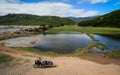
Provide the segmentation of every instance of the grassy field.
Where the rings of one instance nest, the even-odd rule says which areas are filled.
[[[0,63],[6,63],[12,60],[14,58],[9,55],[4,54],[0,54]]]
[[[64,33],[86,33],[99,34],[120,34],[120,28],[116,28],[104,27],[80,27],[73,25],[75,26],[71,26],[65,25],[66,26],[56,27],[55,27],[51,29],[46,31],[47,34],[51,34]]]
[[[51,51],[43,51],[35,49],[31,47],[11,47],[13,48],[24,51],[26,51],[39,54],[46,55],[50,55],[50,56],[54,55],[58,55],[58,53]]]

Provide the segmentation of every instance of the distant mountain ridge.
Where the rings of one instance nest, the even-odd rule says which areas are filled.
[[[50,25],[62,25],[60,24],[68,25],[72,25],[76,23],[72,20],[68,18],[64,18],[55,16],[39,16],[27,14],[7,14],[9,15],[1,16],[0,17],[0,25],[43,25],[43,24],[47,25],[45,24]]]
[[[92,16],[90,17],[67,17],[70,19],[76,22],[82,22],[80,21],[90,20],[95,18],[99,16]]]
[[[91,20],[83,21],[78,23],[79,26],[87,26],[100,27],[120,27],[120,9],[118,10],[116,10],[107,14],[97,17]]]

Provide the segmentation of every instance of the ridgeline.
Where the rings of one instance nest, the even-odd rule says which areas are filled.
[[[95,18],[91,20],[83,21],[78,23],[79,26],[86,26],[99,27],[120,27],[120,9],[109,13]]]
[[[76,22],[79,22],[89,20],[93,19],[97,17],[100,17],[98,16],[93,16],[89,17],[67,17],[70,19]]]
[[[39,16],[27,14],[7,14],[9,15],[1,16],[0,17],[0,25],[62,25],[60,24],[68,25],[72,25],[76,23],[72,20],[68,18],[63,18],[55,16]]]

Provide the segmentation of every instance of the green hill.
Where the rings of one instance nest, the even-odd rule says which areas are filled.
[[[115,11],[114,11],[107,14],[101,16],[93,19],[91,20],[83,21],[78,23],[79,26],[87,26],[100,27],[120,27],[120,9]]]
[[[63,18],[55,16],[39,16],[27,14],[7,14],[9,15],[1,16],[0,17],[0,25],[44,25],[42,24],[51,25],[59,25],[63,24],[68,25],[72,25],[76,23],[72,20],[67,18]]]

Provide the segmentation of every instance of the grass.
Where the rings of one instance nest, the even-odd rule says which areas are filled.
[[[96,46],[98,48],[102,50],[108,49],[108,47],[106,45],[99,41],[97,41]]]
[[[50,56],[54,55],[57,55],[58,53],[51,51],[46,51],[38,50],[34,48],[30,47],[13,47],[16,48],[19,50],[26,51],[34,53],[36,53],[44,55],[52,55]]]
[[[115,50],[106,54],[109,56],[110,57],[120,57],[120,50]]]
[[[94,47],[96,47],[101,50],[104,50],[108,48],[106,45],[99,41],[95,42],[97,43],[90,42],[88,43],[87,48],[90,49]]]
[[[6,63],[12,60],[14,60],[12,59],[14,58],[9,55],[4,54],[0,54],[0,63]]]
[[[94,41],[100,41],[98,40],[94,37],[94,36],[90,34],[85,34],[88,36]]]
[[[42,55],[55,56],[74,56],[74,54],[73,53],[63,54],[52,51],[46,51],[38,50],[34,48],[30,47],[11,47],[13,48],[17,48],[15,49],[25,51],[35,53]]]
[[[71,56],[69,57],[74,56],[72,57],[76,56],[74,57],[79,56],[84,56],[93,55],[91,53],[85,52],[83,48],[79,48],[74,51],[74,53],[62,54],[51,51],[41,51],[33,48],[27,47],[14,47],[17,48],[19,50],[26,51],[39,54],[42,55],[55,56],[69,56],[67,57]],[[120,57],[120,50],[115,50],[115,51],[107,53],[106,55],[110,57]],[[96,45],[94,43],[90,43],[91,46],[89,47],[93,46],[92,47]],[[29,60],[26,60],[27,63]]]
[[[94,47],[96,47],[96,46],[93,42],[89,42],[87,45],[87,48],[90,49]]]
[[[76,49],[74,54],[77,55],[84,55],[85,53],[83,49],[81,48],[77,48],[79,49]]]
[[[26,59],[25,58],[24,63],[29,63],[30,61],[30,59]]]
[[[11,48],[15,48],[15,49],[29,52],[36,53],[42,55],[55,56],[75,56],[79,54],[80,56],[80,51],[78,51],[78,50],[74,52],[74,55],[73,53],[63,54],[52,51],[43,51],[35,49],[31,47],[13,47]],[[79,52],[78,54],[76,53]],[[82,51],[82,50],[81,49],[81,51]]]
[[[81,48],[76,49],[73,53],[71,53],[63,54],[52,51],[43,51],[39,50],[29,47],[14,47],[12,48],[17,48],[17,50],[28,51],[29,52],[36,53],[42,55],[55,56],[69,56],[67,57],[71,56],[75,56],[82,55],[86,54],[84,50]]]
[[[73,26],[64,25],[66,26],[56,27],[55,27],[46,31],[47,34],[51,34],[64,33],[86,33],[91,34],[89,33],[94,34],[120,34],[120,28],[106,27],[80,27],[72,25]]]

